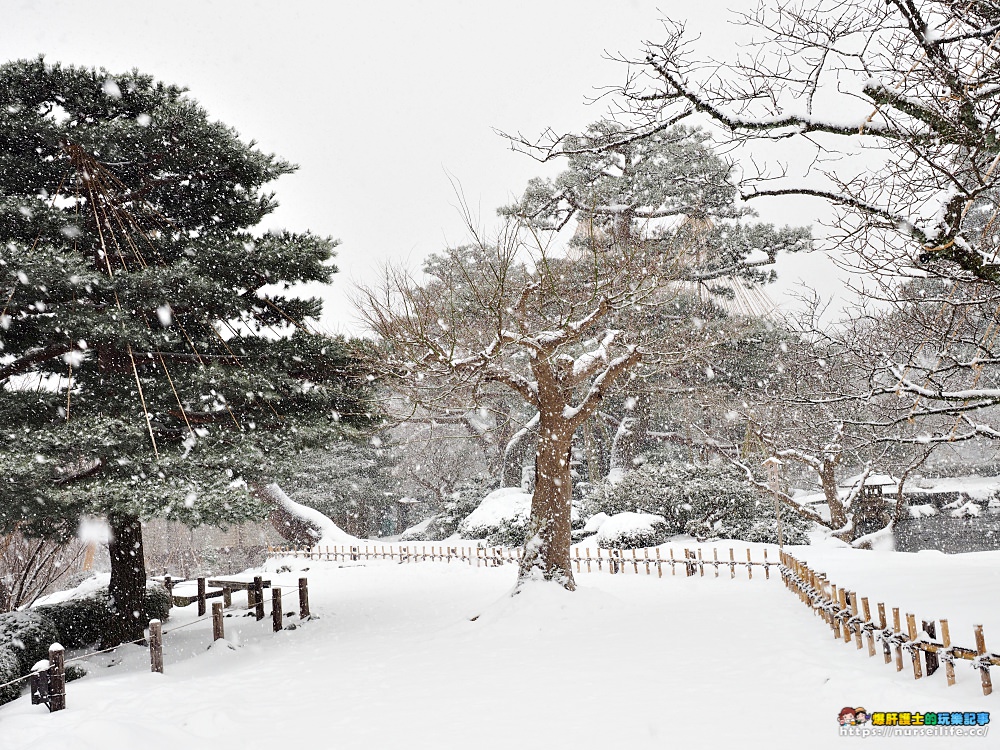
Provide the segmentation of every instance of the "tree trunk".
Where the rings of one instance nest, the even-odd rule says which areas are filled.
[[[572,488],[570,461],[572,433],[565,424],[547,425],[559,419],[546,420],[543,416],[540,426],[536,452],[536,482],[532,502],[528,537],[519,571],[518,586],[540,574],[543,579],[559,583],[570,591],[576,588],[570,561]]]
[[[514,434],[507,443],[503,452],[503,463],[501,477],[501,487],[521,487],[524,462],[532,443],[531,437],[535,433],[538,423],[538,416],[537,414]]]
[[[823,491],[831,515],[831,525],[834,530],[844,529],[848,524],[847,514],[842,502],[839,497],[835,474],[836,464],[825,460],[819,473]],[[850,537],[850,529],[845,533]]]
[[[111,618],[101,644],[101,648],[109,648],[128,642],[142,639],[148,620],[145,609],[146,572],[144,557],[141,522],[136,515],[112,513],[107,517],[112,533],[109,549],[111,565],[111,577],[109,591],[111,599]]]

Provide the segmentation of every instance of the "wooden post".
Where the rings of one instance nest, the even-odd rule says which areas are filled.
[[[731,579],[735,579],[735,561],[734,552],[733,548],[729,548],[730,565],[731,575]]]
[[[213,626],[213,641],[221,640],[225,638],[224,634],[223,611],[224,606],[222,602],[214,602],[212,606]]]
[[[841,633],[839,612],[832,612],[832,628],[836,639],[841,638]],[[840,606],[840,600],[838,594],[838,589],[836,585],[831,584],[831,601],[836,606]]]
[[[164,584],[166,589],[168,593],[168,602],[169,600],[168,608],[172,608],[174,604],[172,590],[173,592],[173,583],[172,579],[170,575],[164,575]]]
[[[199,617],[206,615],[206,579],[200,576],[197,580],[197,592],[198,614]]]
[[[747,555],[747,566],[748,578],[752,580],[752,569],[751,552],[748,547],[746,551]]]
[[[919,649],[914,647],[911,653],[912,664],[914,675],[914,679],[920,679],[922,676],[922,670],[920,662],[920,658]],[[915,621],[915,615],[907,613],[906,617],[908,634],[911,644],[918,639],[918,633]]]
[[[717,547],[713,547],[713,562],[715,574],[715,577],[719,577],[719,566],[718,551]]]
[[[863,614],[866,626],[871,626],[871,615],[868,597],[862,597],[861,600]],[[874,636],[871,629],[867,629],[867,635],[868,653],[871,658],[875,653]]]
[[[879,628],[884,632],[887,627],[887,621],[884,603],[879,602],[877,605],[879,616]],[[884,660],[887,665],[891,660],[890,646],[884,640],[883,643]]]
[[[281,599],[281,589],[278,587],[272,587],[272,625],[274,633],[283,629],[283,609]]]
[[[992,694],[992,683],[988,662],[980,666],[981,683],[984,696]],[[974,625],[977,654],[982,657],[987,654],[985,643],[984,634],[982,625]]]
[[[152,619],[149,623],[149,641],[151,672],[158,673],[163,673],[162,631],[162,625],[160,619]]]
[[[263,619],[265,615],[263,593],[262,576],[255,576],[253,582],[253,586],[255,593],[255,610],[256,620],[259,621]]]
[[[56,642],[49,647],[49,660],[50,664],[49,671],[50,678],[49,707],[50,712],[66,709],[64,647]]]
[[[674,554],[672,548],[669,548],[670,559],[671,571],[672,576],[676,575]]]
[[[894,635],[898,636],[901,632],[900,619],[900,613],[899,608],[892,608],[893,618],[893,627]],[[901,648],[900,644],[895,646],[895,655],[896,671],[902,671],[903,667]]]
[[[694,563],[691,561],[695,554],[688,549],[686,547],[684,550],[686,576],[689,577],[693,576],[695,572],[694,567]]]
[[[763,551],[764,562],[765,578],[769,580],[769,568],[770,566],[768,562],[767,550],[766,547]]]
[[[945,618],[940,621],[942,633],[942,643],[945,649],[950,649],[951,643],[948,621]],[[946,677],[948,686],[953,686],[955,683],[955,673],[953,660],[949,658],[945,661]]]
[[[697,551],[698,566],[701,577],[704,577],[704,569],[702,549],[700,547]]]
[[[591,567],[590,550],[589,548],[585,548],[586,556],[586,560],[587,570],[589,574],[591,571]]]
[[[925,655],[925,663],[927,677],[933,674],[939,669],[939,658],[937,654],[926,650]],[[924,632],[933,639],[936,639],[936,628],[934,622],[922,621],[921,627]]]
[[[230,608],[232,605],[232,589],[224,586],[223,589],[223,604],[224,608]]]
[[[301,577],[298,582],[300,611],[299,615],[301,620],[305,620],[310,618],[310,614],[308,590],[308,581],[306,577]]]
[[[841,588],[839,591],[839,601],[841,610],[848,610],[848,593],[846,589]],[[851,624],[845,619],[843,623],[843,640],[846,644],[850,641],[851,633]]]
[[[856,649],[859,650],[862,648],[862,629],[861,624],[856,622],[854,627],[854,631],[856,644]],[[856,592],[851,592],[850,600],[851,602],[851,610],[852,618],[857,619],[859,612]]]
[[[656,556],[656,564],[659,578],[662,578],[663,573],[662,568],[662,560],[660,550],[658,546],[655,550]]]
[[[247,592],[247,610],[255,608],[255,591],[253,585],[247,587],[246,594]]]

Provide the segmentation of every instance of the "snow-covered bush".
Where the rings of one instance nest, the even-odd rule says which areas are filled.
[[[662,516],[648,513],[622,512],[609,517],[601,524],[596,537],[599,546],[605,548],[619,548],[630,549],[650,547],[661,544],[667,540],[669,534],[666,522]]]
[[[530,517],[531,495],[518,488],[500,488],[487,495],[473,512],[459,524],[459,533],[465,539],[486,539],[490,545],[503,546],[521,546],[524,542]]]
[[[654,460],[627,472],[616,483],[607,483],[591,491],[585,499],[590,516],[602,512],[612,515],[626,512],[655,514],[662,517],[667,534],[688,533],[700,539],[728,538],[759,542],[777,543],[777,525],[773,501],[749,483],[741,472],[733,467],[719,463],[694,465],[671,459]],[[790,511],[782,514],[784,542],[792,544],[806,543],[806,522]]]
[[[0,683],[27,674],[35,663],[48,657],[48,648],[54,643],[59,641],[59,636],[54,622],[44,614],[33,610],[0,613]],[[0,695],[0,704],[17,698],[23,684],[11,686],[14,690],[4,690]],[[5,672],[10,674],[5,678]]]
[[[43,616],[54,625],[60,643],[67,648],[80,648],[97,643],[108,628],[111,615],[108,589],[106,587],[85,595],[69,599],[53,604],[41,605],[32,610]],[[170,598],[166,589],[161,584],[148,584],[144,603],[148,619],[166,620],[169,616]]]
[[[436,541],[445,539],[458,533],[459,524],[477,508],[484,497],[497,488],[499,481],[496,477],[482,475],[460,482],[444,501],[438,513],[432,517],[422,532],[412,529],[408,539],[403,541]]]

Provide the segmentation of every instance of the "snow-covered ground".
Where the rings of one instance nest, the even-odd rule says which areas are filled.
[[[149,674],[147,651],[136,646],[121,649],[116,668],[93,667],[91,675],[68,685],[67,710],[53,714],[24,697],[0,709],[0,748],[169,749],[299,747],[443,749],[462,748],[724,748],[844,747],[836,716],[845,705],[876,711],[1000,711],[1000,695],[982,696],[977,673],[959,663],[959,684],[948,689],[943,672],[919,681],[831,637],[829,629],[782,586],[778,575],[702,577],[578,574],[579,591],[570,594],[548,584],[532,584],[510,598],[514,567],[481,568],[455,563],[340,563],[285,559],[267,563],[275,582],[291,587],[302,568],[309,578],[312,609],[320,618],[274,635],[269,619],[226,618],[227,637],[240,648],[208,647],[211,623],[205,622],[165,635],[165,675]],[[910,591],[957,593],[938,607],[913,599],[925,616],[966,617],[943,609],[960,604],[989,623],[999,620],[995,585],[1000,553],[954,556],[945,564],[922,566],[922,556],[799,548],[802,556],[828,567],[831,579],[863,577],[866,584],[894,588],[887,600],[903,604],[905,580]],[[928,748],[958,748],[956,738],[899,737],[897,743]],[[166,631],[194,620],[193,606],[175,610]],[[968,747],[988,747],[994,740],[967,739]],[[294,570],[273,575],[282,563]],[[298,608],[292,595],[285,609]]]

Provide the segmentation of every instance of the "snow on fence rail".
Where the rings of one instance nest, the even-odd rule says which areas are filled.
[[[734,548],[729,548],[729,559],[719,559],[717,547],[712,549],[712,559],[704,559],[701,549],[693,550],[684,548],[682,558],[675,557],[673,548],[669,548],[665,557],[660,548],[628,549],[614,549],[596,548],[596,554],[591,554],[591,548],[572,547],[571,552],[571,563],[576,565],[576,572],[600,572],[606,570],[612,574],[633,573],[651,575],[655,568],[658,578],[663,576],[664,566],[669,565],[671,574],[676,575],[677,565],[681,567],[687,576],[704,575],[706,568],[713,569],[715,577],[719,577],[720,569],[729,568],[730,578],[735,578],[737,568],[743,568],[752,580],[754,567],[763,568],[765,578],[770,578],[770,568],[781,564],[768,558],[767,549],[763,549],[763,560],[753,560],[750,548],[746,550],[746,560],[737,560]],[[386,560],[408,563],[430,561],[449,563],[453,560],[471,565],[492,567],[519,562],[523,556],[523,548],[466,546],[386,545],[330,545],[300,549],[288,547],[268,547],[268,558],[291,556],[316,560],[339,561]]]
[[[66,709],[66,683],[65,664],[115,650],[118,646],[78,655],[69,659],[64,659],[64,647],[56,642],[49,647],[49,659],[36,664],[31,674],[21,676],[6,683],[0,684],[0,688],[30,680],[32,704],[46,704],[51,712]],[[205,578],[198,578],[198,596],[190,599],[187,604],[197,602],[199,607],[197,619],[163,632],[160,619],[149,620],[149,639],[144,637],[120,645],[149,643],[151,672],[164,673],[163,650],[163,636],[178,630],[206,621],[206,591]],[[248,598],[247,611],[253,610],[258,622],[265,617],[264,581],[258,575],[246,587]],[[283,619],[285,615],[281,587],[271,587],[272,631],[277,632],[284,629]],[[225,602],[215,602],[212,606],[212,642],[225,639],[223,608],[231,605],[228,597]],[[308,581],[303,576],[298,582],[300,620],[305,621],[311,618],[308,595]],[[172,604],[174,598],[170,590]]]
[[[948,621],[940,619],[941,640],[937,640],[937,628],[934,620],[921,620],[921,628],[918,632],[915,614],[905,613],[906,630],[902,631],[902,619],[899,607],[892,607],[892,625],[888,625],[885,603],[877,602],[878,623],[873,618],[868,598],[838,587],[827,579],[825,574],[816,571],[787,553],[781,552],[781,573],[786,586],[829,625],[834,637],[848,643],[853,640],[857,650],[862,649],[863,637],[867,642],[868,656],[876,655],[876,641],[880,642],[885,664],[894,661],[897,672],[904,669],[904,650],[911,663],[915,680],[933,674],[944,663],[948,687],[955,685],[955,665],[958,660],[966,660],[979,671],[983,693],[988,696],[992,691],[990,666],[1000,666],[1000,654],[987,652],[982,624],[974,626],[975,649],[952,644]],[[921,666],[921,653],[925,662]]]

